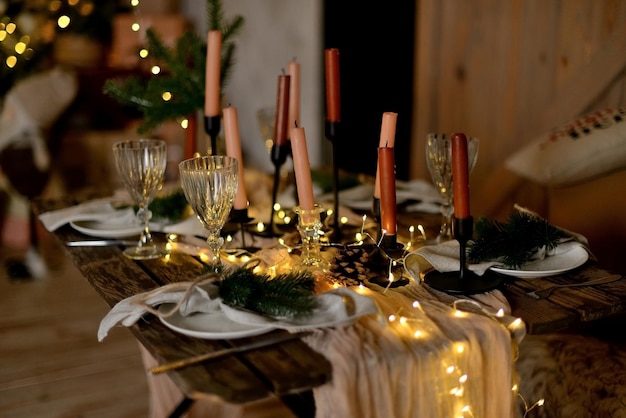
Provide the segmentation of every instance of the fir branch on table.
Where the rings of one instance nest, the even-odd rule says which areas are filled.
[[[468,260],[473,263],[495,260],[510,268],[518,268],[532,259],[539,249],[551,250],[558,246],[559,242],[566,234],[542,218],[523,212],[519,212],[511,215],[505,223],[481,217],[476,223],[476,229],[475,239],[469,243]]]
[[[250,310],[265,315],[277,318],[301,318],[311,313],[317,304],[314,294],[315,281],[313,275],[307,271],[295,271],[272,278],[266,274],[254,273],[251,268],[241,267],[227,273],[219,285],[219,294],[225,304]]]
[[[103,89],[104,93],[112,97],[122,104],[135,108],[143,113],[144,119],[136,131],[141,134],[149,133],[165,121],[185,118],[204,107],[206,55],[207,42],[189,29],[177,41],[174,48],[167,47],[152,27],[146,30],[148,52],[151,58],[165,68],[161,74],[146,77],[130,76],[123,79],[106,79]],[[244,25],[244,19],[241,15],[229,20],[225,18],[220,0],[207,0],[209,29],[222,31],[221,86],[225,86],[230,76],[234,63],[235,46],[233,39]],[[164,100],[162,96],[164,92],[170,92],[172,96],[170,100]]]

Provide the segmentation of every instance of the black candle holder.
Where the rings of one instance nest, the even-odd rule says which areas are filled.
[[[338,242],[341,241],[344,235],[339,221],[339,172],[337,160],[338,151],[337,150],[337,140],[340,135],[340,122],[327,120],[325,124],[325,137],[331,142],[332,150],[332,167],[333,189],[333,217],[330,223],[331,231],[328,232],[329,239],[334,242]]]
[[[282,145],[273,144],[270,155],[274,168],[274,175],[270,216],[269,224],[268,227],[261,231],[256,231],[252,230],[253,233],[260,236],[269,237],[278,237],[284,234],[275,224],[274,218],[275,210],[274,208],[277,202],[278,191],[280,183],[280,171],[282,166],[286,161],[291,152],[291,147],[289,143]]]
[[[248,208],[240,209],[235,209],[233,208],[230,213],[229,219],[225,228],[226,230],[240,231],[242,239],[242,248],[250,252],[254,252],[260,249],[246,244],[246,232],[249,233],[250,228],[246,228],[254,219],[248,216]]]
[[[367,280],[370,282],[376,284],[382,287],[395,287],[404,286],[410,282],[407,278],[401,277],[389,283],[389,274],[393,260],[400,260],[404,254],[404,245],[397,243],[397,235],[384,235],[379,241],[378,245],[374,246],[373,250],[368,253],[368,260],[367,264],[371,271],[382,272],[386,274],[377,274]],[[400,272],[402,274],[403,268],[397,268]]]
[[[458,271],[442,272],[436,271],[432,271],[426,274],[424,278],[424,282],[435,289],[449,293],[466,295],[485,292],[497,288],[502,282],[502,278],[496,273],[488,270],[482,275],[478,275],[467,268],[466,254],[467,242],[473,237],[473,218],[469,217],[462,219],[454,218],[453,229],[454,237],[459,243],[459,251],[460,267]]]
[[[221,118],[218,114],[217,116],[204,116],[204,125],[206,134],[209,135],[211,143],[211,155],[217,155],[217,138],[221,129]]]

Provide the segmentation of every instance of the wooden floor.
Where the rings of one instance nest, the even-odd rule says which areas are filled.
[[[0,248],[0,418],[134,418],[150,416],[149,405],[149,392],[137,342],[129,330],[117,329],[102,342],[98,343],[96,334],[100,321],[108,311],[108,307],[66,257],[61,247],[46,234],[39,242],[39,253],[46,263],[47,273],[43,278],[18,280],[9,277],[7,266],[13,258],[22,258],[22,253]],[[276,400],[245,408],[238,416],[242,418],[294,417],[292,413]]]
[[[47,262],[48,274],[40,279],[15,280],[9,277],[6,266],[8,261],[22,254],[4,249],[1,256],[0,275],[0,416],[7,418],[16,417],[111,417],[148,417],[149,395],[137,342],[129,331],[113,332],[105,341],[98,343],[96,334],[100,319],[107,313],[108,307],[76,269],[67,261],[63,252],[55,243],[43,240],[40,244],[41,252]]]

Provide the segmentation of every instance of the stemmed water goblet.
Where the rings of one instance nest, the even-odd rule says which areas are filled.
[[[142,260],[159,258],[167,253],[165,248],[154,243],[149,226],[149,222],[152,216],[149,205],[162,186],[167,160],[167,149],[165,141],[154,139],[139,139],[116,142],[113,146],[113,152],[117,170],[131,198],[138,207],[137,216],[143,226],[137,246],[124,249],[124,255],[131,259]]]
[[[442,222],[439,233],[435,240],[437,244],[454,238],[452,230],[452,216],[454,212],[453,201],[452,151],[451,140],[451,135],[436,133],[430,133],[427,135],[426,148],[426,161],[432,180],[442,199],[441,211],[442,213]],[[479,142],[477,138],[468,136],[468,168],[471,173],[477,159]]]
[[[238,186],[238,162],[235,158],[219,155],[211,155],[192,158],[181,162],[179,168],[181,185],[187,200],[201,223],[208,233],[207,243],[212,253],[211,266],[215,271],[219,271],[221,267],[220,252],[225,240],[221,237],[221,231],[231,211]]]

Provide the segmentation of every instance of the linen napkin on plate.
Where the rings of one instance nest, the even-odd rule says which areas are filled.
[[[305,318],[291,320],[282,318],[272,318],[247,311],[240,310],[223,304],[219,296],[218,287],[210,281],[198,282],[183,282],[166,285],[125,299],[117,303],[102,320],[98,332],[98,340],[101,341],[107,336],[110,329],[119,324],[130,327],[148,312],[159,316],[170,315],[176,311],[184,317],[195,313],[207,313],[221,311],[232,321],[250,325],[270,325],[276,328],[292,330],[299,330],[343,326],[349,325],[361,316],[378,313],[378,309],[375,303],[371,298],[359,294],[347,288],[339,288],[315,296],[319,302],[311,315]],[[165,303],[176,304],[172,311],[164,313],[158,310],[158,306]]]
[[[132,207],[117,209],[112,206],[110,197],[108,198],[98,199],[89,201],[73,206],[40,214],[39,219],[48,231],[53,231],[70,222],[83,221],[98,221],[106,223],[119,224],[126,224],[136,222],[136,217]]]
[[[416,280],[419,280],[419,274],[434,269],[443,272],[459,270],[460,266],[459,255],[459,244],[457,240],[452,240],[436,245],[422,247],[411,253],[405,256],[404,262],[405,268]],[[533,261],[544,259],[546,257],[561,254],[571,250],[574,246],[582,246],[589,253],[590,259],[595,259],[588,247],[588,241],[583,235],[558,227],[556,227],[566,235],[555,249],[548,251],[543,248],[538,249],[533,258]],[[503,265],[496,260],[492,260],[474,264],[468,264],[468,269],[479,275],[483,275],[488,268]],[[516,210],[539,218],[539,215],[529,210],[518,205],[514,205]]]

